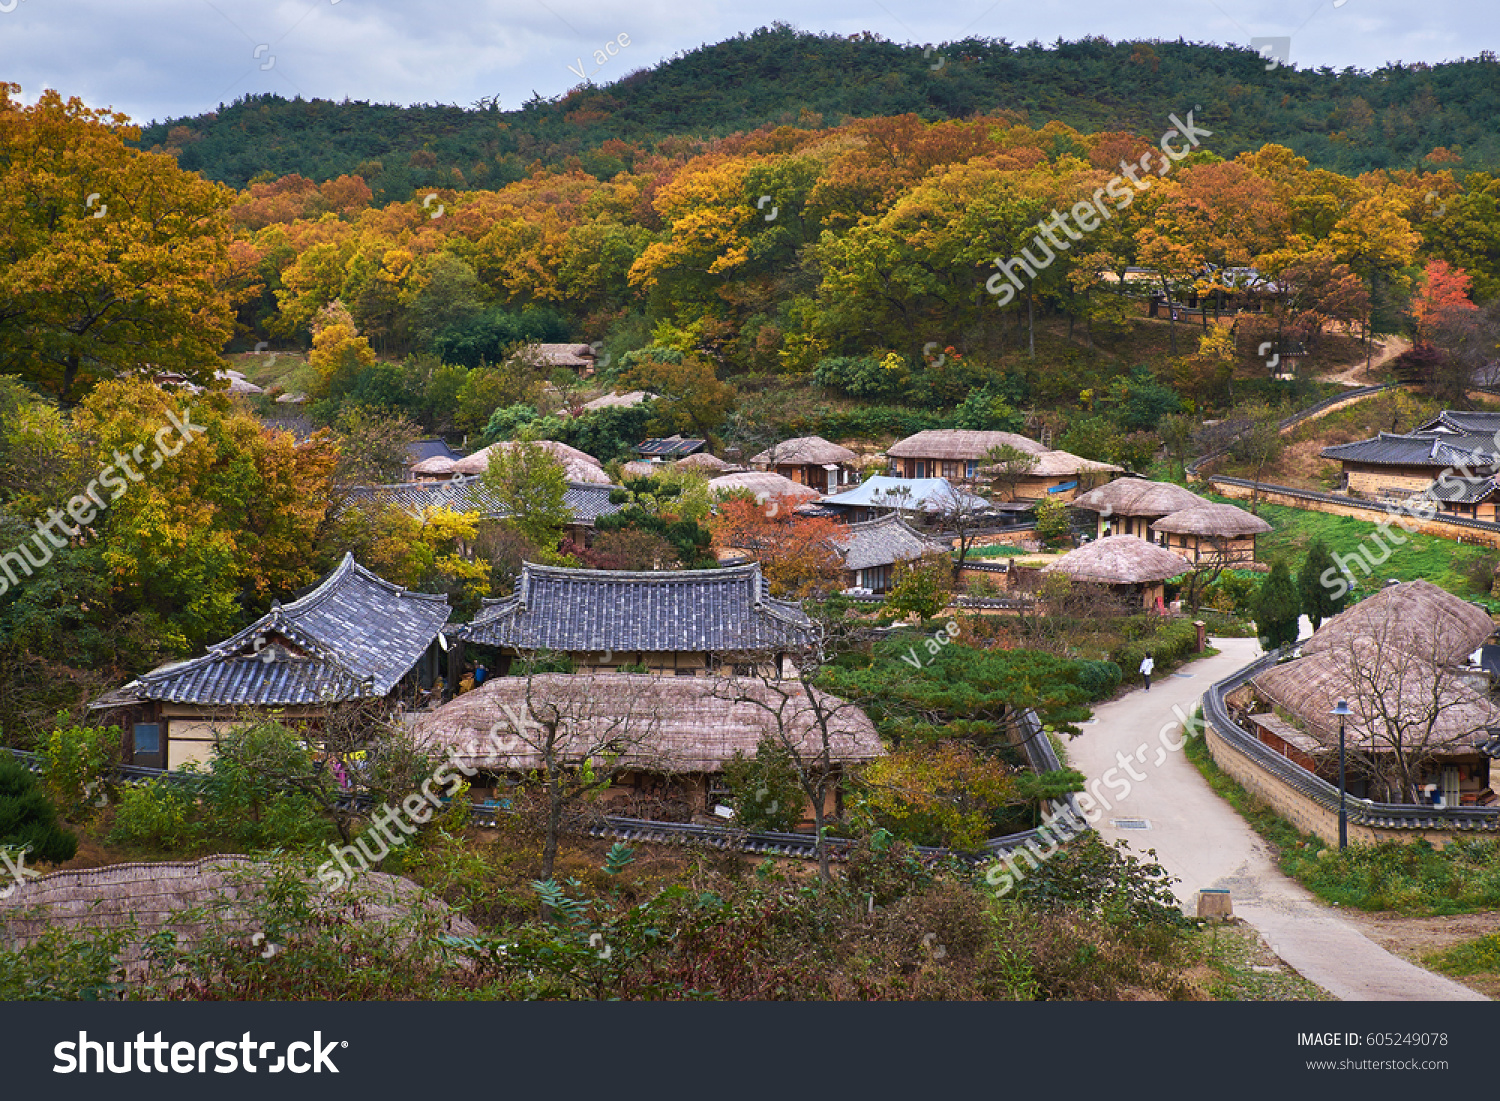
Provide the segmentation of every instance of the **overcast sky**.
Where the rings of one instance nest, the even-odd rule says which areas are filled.
[[[847,34],[867,30],[895,42],[925,44],[976,36],[1025,43],[1087,36],[1249,44],[1253,36],[1290,36],[1290,63],[1299,67],[1378,68],[1389,61],[1440,62],[1496,49],[1500,23],[1494,0],[1164,0],[1125,4],[1116,0],[763,0],[277,0],[0,0],[0,79],[20,83],[27,103],[45,86],[126,112],[138,122],[197,114],[254,91],[340,100],[469,104],[498,94],[502,108],[513,109],[536,93],[551,99],[578,83],[579,62],[600,85],[688,50],[783,20],[807,31]],[[591,54],[622,34],[630,42],[600,69]]]

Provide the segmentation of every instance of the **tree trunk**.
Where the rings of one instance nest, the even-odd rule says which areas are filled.
[[[815,848],[818,862],[820,880],[825,884],[831,882],[831,871],[826,839],[824,835],[825,817],[824,803],[826,796],[827,779],[826,775],[816,786],[816,793],[813,800],[813,812],[816,842]]]
[[[1027,320],[1029,351],[1029,358],[1035,359],[1034,314],[1034,295],[1028,290],[1027,303]]]
[[[563,806],[562,787],[555,777],[548,783],[548,812],[546,833],[543,856],[541,879],[546,880],[552,879],[558,848]]]

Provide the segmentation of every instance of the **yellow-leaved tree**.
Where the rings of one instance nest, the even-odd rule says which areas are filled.
[[[195,383],[208,384],[219,364],[219,352],[233,331],[235,300],[244,292],[243,277],[229,261],[231,190],[181,170],[171,155],[141,152],[126,145],[140,136],[125,115],[91,108],[48,89],[30,108],[19,104],[20,85],[0,83],[0,303],[0,374],[16,375],[66,404],[73,404],[98,381],[125,373],[181,372]]]

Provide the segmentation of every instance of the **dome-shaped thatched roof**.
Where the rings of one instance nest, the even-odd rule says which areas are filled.
[[[775,498],[788,498],[800,501],[811,500],[822,495],[815,489],[771,472],[750,471],[721,475],[710,480],[709,489],[716,493],[737,489],[745,489],[757,495],[764,494],[766,499]]]
[[[1479,647],[1496,629],[1488,612],[1423,580],[1389,586],[1322,624],[1303,648],[1304,654],[1346,648],[1360,640],[1385,649],[1400,650],[1429,661],[1444,663],[1459,662]]]
[[[211,930],[236,934],[242,928],[247,945],[257,925],[250,912],[251,900],[262,898],[279,873],[270,863],[230,854],[188,862],[122,864],[81,871],[58,871],[18,885],[0,904],[0,942],[24,947],[53,927],[80,939],[92,933],[126,930],[120,961],[128,978],[139,978],[144,968],[147,936],[169,930],[177,935],[179,945],[189,948]],[[443,922],[448,933],[461,936],[476,935],[476,926],[399,875],[368,871],[332,892],[312,883],[311,902],[324,925],[360,924],[388,930],[394,938],[408,937],[412,917],[425,911]]]
[[[800,694],[789,700],[753,678],[738,683],[722,677],[673,677],[650,674],[579,673],[493,678],[435,710],[417,715],[411,729],[415,739],[471,768],[527,772],[541,767],[542,723],[557,731],[553,749],[568,759],[599,752],[607,742],[616,741],[619,767],[661,773],[712,773],[721,771],[737,751],[752,757],[763,737],[785,737],[804,754],[820,753],[819,714]],[[875,728],[863,711],[821,691],[810,689],[829,725],[829,751],[834,762],[853,763],[875,760],[885,752]],[[532,724],[519,733],[512,724]]]
[[[1264,520],[1244,510],[1229,504],[1204,503],[1180,510],[1154,522],[1150,528],[1158,532],[1209,537],[1236,537],[1262,534],[1272,531],[1272,526]]]
[[[809,436],[784,440],[752,457],[750,463],[770,465],[853,464],[859,462],[859,457],[855,452],[817,436]]]
[[[568,481],[605,485],[610,484],[608,475],[603,472],[602,465],[592,456],[580,450],[556,441],[538,440],[536,444],[548,452],[563,465]],[[488,468],[491,455],[497,451],[511,449],[520,445],[515,441],[504,441],[478,451],[457,461],[451,469],[453,473],[465,475],[484,473]]]
[[[1440,757],[1472,755],[1489,736],[1486,729],[1500,722],[1500,709],[1480,690],[1436,664],[1413,655],[1393,655],[1367,639],[1357,639],[1344,648],[1323,650],[1267,669],[1253,678],[1253,686],[1268,700],[1294,715],[1326,747],[1336,744],[1338,720],[1330,714],[1338,700],[1347,701],[1353,713],[1346,723],[1349,744],[1359,750],[1392,753],[1392,733],[1411,738],[1407,749],[1419,747]],[[1411,710],[1402,715],[1391,712],[1409,701]]]
[[[1174,578],[1190,571],[1192,565],[1181,556],[1133,535],[1116,535],[1101,538],[1067,554],[1044,568],[1044,572],[1059,572],[1079,581],[1110,585],[1151,583]]]
[[[436,455],[423,460],[413,465],[411,469],[413,474],[422,475],[453,475],[456,461],[446,456]]]
[[[719,472],[733,472],[744,471],[743,467],[730,463],[707,452],[699,452],[679,460],[675,460],[674,465],[682,468]]]
[[[1147,481],[1143,479],[1121,478],[1077,496],[1072,502],[1074,506],[1112,515],[1162,517],[1190,508],[1210,503],[1201,497],[1184,488],[1171,483]]]

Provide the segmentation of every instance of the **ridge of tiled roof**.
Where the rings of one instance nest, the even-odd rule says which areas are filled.
[[[1382,432],[1375,438],[1335,445],[1322,449],[1321,457],[1382,465],[1407,465],[1440,467],[1477,465],[1490,467],[1500,463],[1494,440],[1490,436],[1435,432],[1393,433]]]
[[[446,595],[410,592],[372,573],[348,555],[314,589],[288,604],[275,603],[267,614],[198,657],[166,666],[143,675],[127,686],[133,698],[216,706],[305,704],[386,695],[413,666],[447,621],[451,609]],[[303,653],[298,656],[265,661],[256,641],[268,635],[279,635]]]
[[[847,533],[835,538],[832,542],[843,551],[843,567],[850,570],[867,569],[913,559],[927,553],[946,549],[941,541],[928,538],[910,526],[899,514],[892,512],[873,520],[848,525]],[[947,545],[951,550],[951,540]]]
[[[732,652],[797,646],[811,639],[813,624],[796,604],[771,597],[758,563],[708,570],[684,571],[620,571],[592,570],[525,563],[512,596],[486,602],[474,620],[450,633],[477,644],[539,650],[647,652],[673,651]]]

